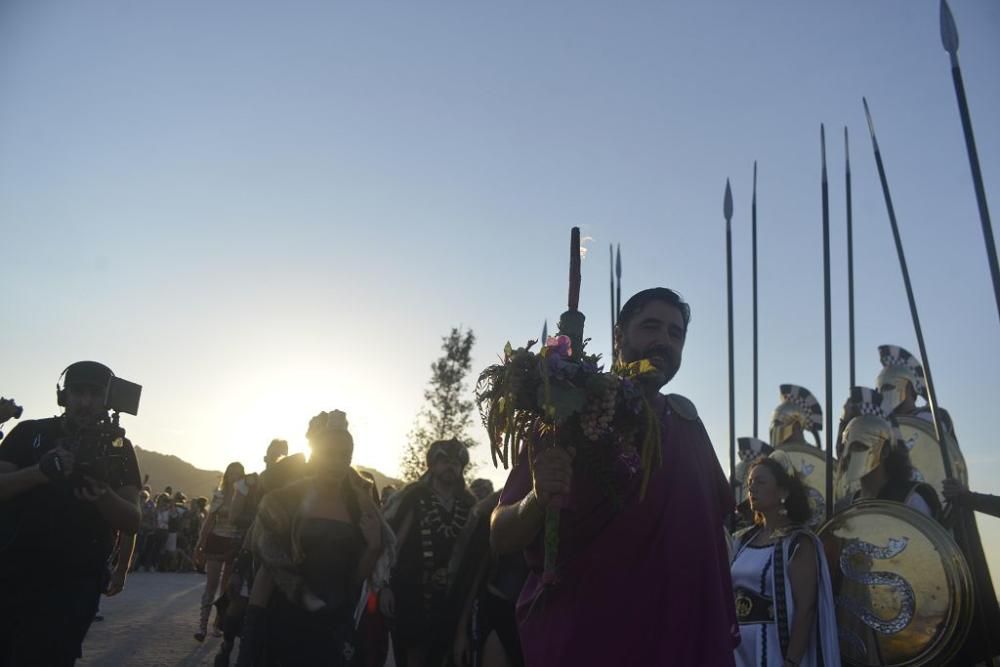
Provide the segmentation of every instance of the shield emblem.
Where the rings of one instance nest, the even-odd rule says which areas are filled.
[[[901,416],[897,419],[904,444],[908,448],[916,479],[931,485],[939,494],[946,476],[944,470],[940,447],[936,438],[933,424],[919,417]],[[955,478],[968,485],[968,477],[966,465],[955,438],[946,433],[945,437],[946,447]]]
[[[837,610],[841,656],[845,664],[860,667],[882,665],[917,666],[946,664],[960,647],[972,619],[972,581],[967,563],[951,536],[936,522],[900,503],[876,500],[859,502],[836,514],[819,532],[830,565]]]

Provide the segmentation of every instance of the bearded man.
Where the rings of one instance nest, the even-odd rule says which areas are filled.
[[[622,308],[615,333],[620,364],[648,359],[656,370],[643,376],[643,391],[659,419],[662,465],[651,473],[644,498],[640,499],[638,480],[629,486],[618,503],[601,494],[589,471],[574,463],[573,448],[552,447],[539,452],[531,466],[525,449],[510,475],[492,518],[491,541],[498,554],[523,551],[531,571],[519,597],[516,611],[526,665],[686,665],[708,667],[734,664],[733,649],[738,639],[724,524],[734,507],[733,496],[708,436],[693,404],[681,395],[658,393],[678,372],[690,320],[690,308],[676,292],[662,287],[637,292]],[[543,581],[543,537],[546,509],[555,496],[569,498],[561,517],[556,584]]]

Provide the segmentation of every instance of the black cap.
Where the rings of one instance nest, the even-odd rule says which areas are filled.
[[[114,375],[111,369],[97,362],[91,361],[81,361],[73,363],[67,368],[64,374],[64,387],[87,385],[99,387],[107,387],[111,379]]]

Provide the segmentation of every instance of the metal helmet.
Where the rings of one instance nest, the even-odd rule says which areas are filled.
[[[924,381],[924,373],[919,360],[906,350],[898,346],[890,345],[883,345],[878,348],[881,362],[883,367],[876,380],[876,388],[882,396],[882,409],[886,414],[890,414],[902,403],[908,398],[918,396],[927,397]]]
[[[780,385],[781,401],[772,414],[770,430],[770,440],[772,447],[777,447],[788,441],[793,434],[796,426],[813,434],[819,447],[818,431],[822,430],[822,410],[816,398],[805,388],[790,384]]]
[[[848,422],[841,437],[843,454],[838,467],[835,485],[835,498],[838,506],[849,504],[856,492],[860,490],[862,478],[876,469],[888,455],[893,447],[903,446],[897,423],[883,409],[883,399],[878,391],[864,387],[853,387],[850,400],[859,414]]]
[[[766,456],[772,452],[773,448],[766,442],[757,438],[749,437],[738,437],[738,453],[740,461],[745,462],[749,462],[761,456]]]

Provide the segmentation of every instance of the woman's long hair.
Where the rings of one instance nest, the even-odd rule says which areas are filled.
[[[797,524],[804,524],[811,518],[812,513],[807,493],[803,484],[796,475],[790,475],[781,463],[769,457],[760,457],[751,464],[748,469],[748,475],[756,466],[765,466],[774,476],[778,487],[787,491],[788,495],[785,500],[784,507],[791,522]],[[762,525],[765,517],[759,512],[754,512],[754,524]]]
[[[229,500],[231,496],[235,482],[244,475],[244,466],[239,462],[234,461],[228,465],[222,478],[219,483],[218,490],[221,491],[225,499]]]

